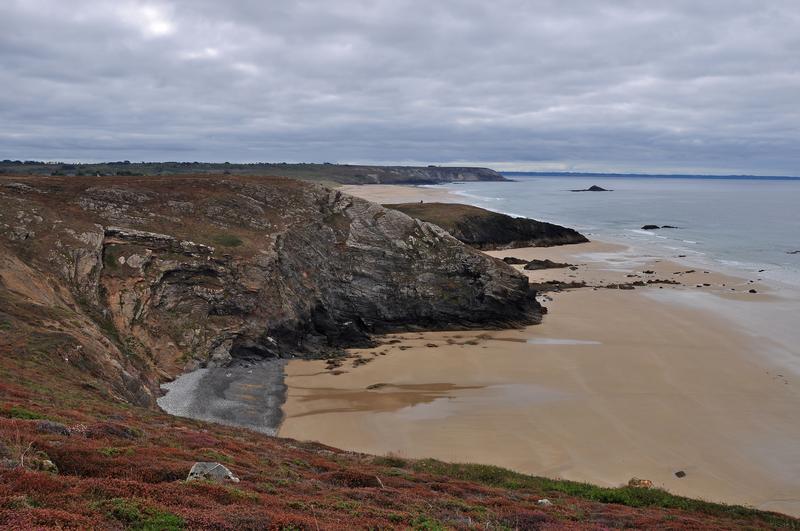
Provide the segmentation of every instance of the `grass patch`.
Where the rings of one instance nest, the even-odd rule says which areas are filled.
[[[104,447],[98,450],[100,454],[106,457],[116,457],[122,455],[130,456],[135,453],[133,448]]]
[[[373,459],[373,464],[378,466],[382,466],[396,468],[404,468],[409,464],[405,459],[394,456],[388,455],[386,456],[378,456]]]
[[[210,461],[228,464],[233,463],[234,459],[230,456],[226,454],[212,450],[207,450],[202,453],[203,457]]]
[[[174,514],[149,507],[144,507],[135,500],[115,498],[104,504],[108,514],[120,522],[128,529],[143,531],[168,531],[185,529],[185,524],[182,518]]]
[[[243,490],[235,487],[227,487],[226,489],[232,498],[236,500],[243,501],[258,501],[259,498],[257,494],[252,492]]]
[[[800,523],[793,518],[776,513],[766,512],[738,505],[728,505],[697,500],[671,494],[665,490],[624,487],[614,488],[600,487],[592,484],[532,476],[489,465],[465,464],[453,464],[431,459],[414,462],[413,469],[419,472],[424,472],[506,489],[531,489],[543,494],[551,494],[560,493],[565,495],[603,503],[611,503],[635,507],[657,507],[669,509],[677,509],[722,517],[742,519],[757,519],[777,528],[800,529]]]
[[[220,234],[211,237],[211,241],[215,244],[226,247],[237,247],[243,245],[243,240],[234,235],[230,234]]]
[[[355,514],[361,506],[360,502],[348,500],[343,500],[337,502],[333,504],[333,507],[338,510],[350,512],[351,514]]]
[[[301,511],[306,512],[310,512],[310,506],[304,502],[294,500],[296,501],[289,501],[286,505],[290,508]]]
[[[414,519],[412,523],[414,529],[421,531],[445,531],[446,527],[436,520],[426,515],[420,515]]]
[[[44,415],[35,412],[24,408],[20,406],[14,406],[4,412],[5,416],[11,418],[27,420],[33,420],[44,419],[49,418]]]

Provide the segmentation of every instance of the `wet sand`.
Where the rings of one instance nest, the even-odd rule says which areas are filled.
[[[648,479],[674,493],[800,515],[800,371],[789,365],[797,360],[800,337],[791,321],[800,309],[799,301],[755,280],[696,270],[676,261],[640,254],[624,246],[596,242],[578,245],[498,251],[489,254],[570,262],[578,267],[526,272],[534,283],[550,280],[585,281],[590,287],[544,294],[541,299],[550,311],[541,325],[510,331],[415,333],[387,337],[378,348],[351,351],[368,363],[347,360],[339,369],[328,370],[324,362],[292,361],[287,365],[285,416],[279,435],[370,453],[494,464],[529,473],[617,486],[635,476]],[[657,278],[676,279],[681,286],[654,284],[632,290],[609,289],[604,286]],[[757,316],[763,320],[783,322],[773,333],[765,334]]]
[[[165,411],[173,415],[248,428],[274,436],[282,419],[281,405],[285,398],[286,387],[283,380],[285,360],[266,360],[261,362],[222,368],[211,368],[199,369],[181,376],[172,382],[161,385],[167,394],[158,399],[158,405]]]

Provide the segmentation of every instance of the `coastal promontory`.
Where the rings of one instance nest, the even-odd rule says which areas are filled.
[[[226,365],[238,359],[327,356],[345,347],[370,344],[372,334],[401,330],[505,327],[536,323],[541,310],[525,277],[506,264],[468,247],[440,228],[400,212],[311,183],[275,177],[190,175],[117,179],[113,177],[0,177],[0,279],[5,313],[13,330],[25,329],[16,322],[25,322],[69,353],[69,358],[102,379],[113,394],[138,404],[153,404],[160,381],[196,367]],[[39,321],[45,317],[53,325],[44,332]]]
[[[469,205],[449,203],[420,203],[386,204],[388,208],[400,211],[411,216],[437,225],[461,241],[475,248],[483,250],[504,249],[523,247],[545,247],[588,242],[588,238],[573,229],[554,224],[521,217],[515,217]]]

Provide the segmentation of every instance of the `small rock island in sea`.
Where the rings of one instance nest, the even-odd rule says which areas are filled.
[[[609,192],[614,190],[606,189],[596,185],[593,185],[588,188],[584,189],[574,189],[569,191],[574,192]]]

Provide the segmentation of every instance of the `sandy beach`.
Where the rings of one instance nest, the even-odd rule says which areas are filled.
[[[279,435],[370,453],[496,464],[528,473],[617,486],[636,476],[675,493],[717,501],[736,503],[800,515],[800,378],[794,364],[798,339],[791,315],[799,308],[797,299],[757,280],[690,268],[676,260],[652,256],[621,245],[594,242],[561,247],[517,249],[489,253],[499,257],[537,258],[568,262],[575,267],[527,272],[533,282],[585,282],[589,287],[542,294],[539,299],[550,309],[541,325],[511,331],[417,333],[385,337],[378,348],[351,351],[352,357],[334,370],[321,361],[290,361],[286,367],[287,399]],[[402,198],[392,194],[392,201],[443,201],[444,190],[406,187]],[[631,290],[609,289],[605,286],[667,278],[680,284],[654,283]],[[367,186],[355,190],[364,197],[385,202],[383,192]]]
[[[444,188],[431,186],[387,185],[341,185],[337,189],[345,193],[370,200],[379,203],[396,203],[425,201],[430,202],[463,202],[463,198]]]

